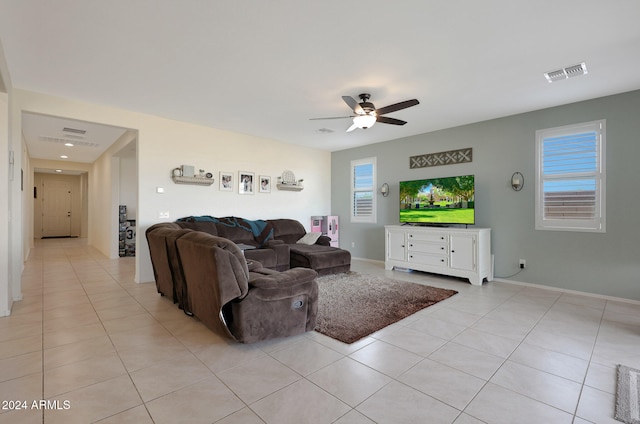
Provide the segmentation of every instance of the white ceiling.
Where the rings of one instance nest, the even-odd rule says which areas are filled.
[[[326,0],[313,2],[294,0],[255,1],[151,0],[88,1],[84,0],[0,0],[0,36],[14,87],[111,106],[332,151],[399,138],[498,117],[634,90],[640,89],[640,0],[549,0],[367,1]],[[315,117],[349,116],[350,112],[340,96],[356,96],[368,91],[377,108],[416,97],[420,105],[388,115],[409,122],[404,126],[377,124],[369,129],[345,133],[351,120],[310,121]],[[542,73],[582,62],[587,62],[588,75],[549,84]],[[29,129],[42,117],[34,116],[24,127],[31,155],[47,155],[32,140],[42,132]]]
[[[34,159],[65,160],[83,163],[92,163],[115,141],[125,133],[127,129],[71,119],[36,114],[27,112],[22,113],[23,136],[27,140],[30,157]]]

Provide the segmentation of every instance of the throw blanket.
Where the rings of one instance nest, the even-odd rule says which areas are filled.
[[[273,228],[270,223],[263,220],[248,220],[236,217],[226,217],[218,218],[210,216],[192,216],[178,219],[177,222],[199,222],[203,221],[212,222],[233,228],[236,227],[251,232],[256,242],[262,247],[264,243],[273,237]]]

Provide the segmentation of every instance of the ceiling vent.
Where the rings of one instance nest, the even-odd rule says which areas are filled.
[[[86,130],[76,129],[74,128],[64,127],[62,131],[65,132],[75,134],[84,135],[86,132]]]
[[[70,139],[80,140],[84,140],[85,138],[85,136],[84,135],[66,134],[63,136]]]
[[[544,73],[546,80],[550,83],[578,76],[587,74],[588,73],[585,62],[579,64],[566,67],[561,69],[548,72]]]

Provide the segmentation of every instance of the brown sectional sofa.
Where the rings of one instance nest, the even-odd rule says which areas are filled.
[[[212,330],[245,343],[297,334],[314,329],[317,312],[317,290],[316,275],[350,271],[350,252],[329,246],[328,237],[321,237],[312,245],[296,243],[307,233],[298,221],[288,219],[261,221],[259,228],[246,229],[248,221],[237,218],[214,219],[190,217],[174,223],[160,223],[149,227],[146,232],[158,292],[165,296],[172,296],[173,301],[189,315],[194,315]],[[241,251],[237,244],[252,246],[250,250]]]
[[[320,236],[314,244],[310,245],[297,243],[307,234],[304,227],[299,221],[291,219],[278,219],[262,221],[266,224],[263,234],[271,232],[271,236],[264,242],[248,231],[251,222],[237,217],[216,218],[207,216],[181,218],[175,222],[181,227],[206,232],[213,235],[226,238],[237,244],[242,244],[254,247],[254,249],[243,251],[247,259],[258,261],[266,268],[282,271],[290,268],[299,267],[313,268],[320,275],[324,275],[350,271],[351,256],[349,251],[330,246],[330,238],[326,236]]]

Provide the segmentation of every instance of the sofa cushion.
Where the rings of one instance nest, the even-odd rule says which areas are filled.
[[[195,231],[199,231],[207,233],[216,236],[218,236],[217,228],[215,222],[203,221],[176,221],[176,224],[180,226],[181,228],[190,229]]]
[[[240,227],[232,227],[224,225],[218,223],[217,226],[219,236],[229,239],[237,244],[241,243],[257,247],[259,247],[259,243],[255,239],[252,232],[246,230]]]
[[[304,227],[299,221],[291,219],[274,219],[268,221],[273,227],[274,232],[273,235],[276,240],[282,240],[286,244],[294,244],[307,233]]]

